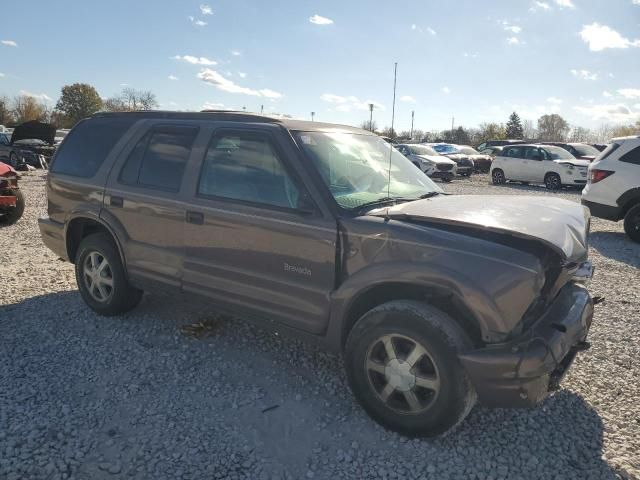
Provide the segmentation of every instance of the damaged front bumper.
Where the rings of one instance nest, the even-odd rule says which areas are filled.
[[[589,348],[586,339],[593,317],[593,301],[585,287],[577,282],[569,282],[561,291],[542,317],[524,335],[510,342],[489,346],[459,355],[460,360],[477,392],[480,403],[490,407],[531,407],[543,400],[551,390],[557,389],[560,381],[571,364],[577,352]]]

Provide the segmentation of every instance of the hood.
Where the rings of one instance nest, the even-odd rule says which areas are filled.
[[[0,177],[5,176],[12,174],[16,174],[16,172],[11,166],[0,161]]]
[[[553,161],[560,164],[570,164],[575,166],[584,167],[588,167],[590,163],[588,160],[574,159],[566,159],[564,160],[559,159]]]
[[[556,252],[567,262],[580,262],[586,258],[589,223],[590,216],[587,208],[573,202],[556,198],[520,196],[486,195],[439,195],[431,198],[396,205],[388,208],[375,210],[369,214],[380,216],[387,216],[396,220],[407,219],[482,229],[522,238],[541,241]]]
[[[56,130],[55,126],[46,123],[35,121],[29,121],[17,126],[14,130],[11,138],[12,144],[20,140],[33,139],[39,139],[51,145],[55,142],[54,141]]]
[[[455,162],[443,156],[437,155],[439,156],[427,155],[415,155],[416,157],[430,161],[436,164],[451,164],[455,165]]]

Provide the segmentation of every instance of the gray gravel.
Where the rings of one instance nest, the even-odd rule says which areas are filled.
[[[591,255],[597,269],[591,292],[606,297],[606,303],[598,306],[591,335],[592,349],[579,356],[560,390],[536,409],[522,411],[475,409],[455,434],[436,440],[407,440],[374,424],[355,403],[347,387],[340,359],[294,340],[249,327],[241,321],[222,321],[201,339],[183,334],[181,326],[212,318],[213,312],[205,307],[168,298],[146,297],[137,310],[120,318],[100,318],[84,306],[76,289],[72,266],[61,262],[41,244],[35,219],[46,212],[43,174],[38,172],[22,178],[28,204],[24,218],[15,225],[0,231],[0,479],[230,478],[273,479],[377,478],[388,479],[640,478],[640,293],[640,247],[626,239],[619,224],[593,219]],[[486,174],[444,186],[452,193],[553,195],[579,202],[579,192],[550,193],[539,187],[489,186]]]

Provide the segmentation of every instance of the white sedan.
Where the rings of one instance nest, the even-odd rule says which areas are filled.
[[[494,158],[491,168],[491,176],[493,184],[500,185],[512,180],[524,183],[544,183],[549,190],[557,190],[564,186],[586,186],[589,161],[576,159],[572,154],[560,147],[546,145],[524,144],[522,145],[505,146],[500,154]]]
[[[441,155],[429,146],[417,144],[400,144],[394,146],[417,167],[427,175],[432,178],[439,178],[445,182],[449,182],[455,177],[457,166],[455,162],[446,157]]]

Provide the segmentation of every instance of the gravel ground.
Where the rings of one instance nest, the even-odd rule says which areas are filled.
[[[224,478],[279,479],[317,478],[390,479],[640,478],[640,327],[640,247],[626,239],[619,224],[593,219],[590,254],[597,268],[591,291],[607,300],[598,306],[590,338],[592,349],[579,355],[560,390],[533,410],[490,410],[477,406],[455,434],[433,440],[407,440],[374,424],[352,400],[339,359],[300,342],[251,327],[240,321],[221,320],[199,338],[184,334],[180,327],[215,317],[204,307],[167,298],[147,297],[136,311],[119,318],[99,318],[84,305],[76,289],[72,266],[56,259],[41,243],[35,219],[46,212],[43,174],[34,172],[21,180],[29,204],[21,222],[0,230],[0,479]],[[578,191],[550,193],[539,187],[490,186],[486,174],[445,185],[446,190],[454,193],[554,195],[579,202]]]

